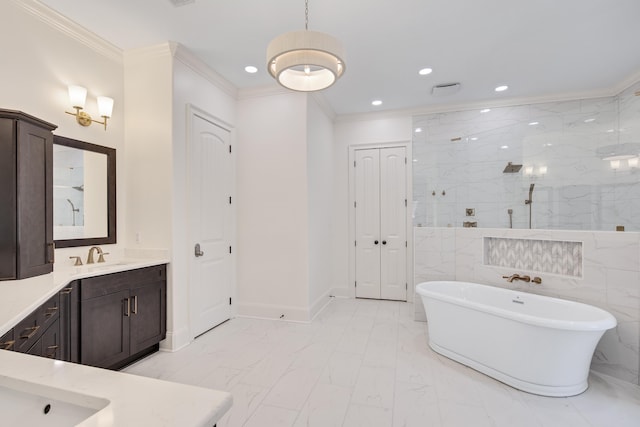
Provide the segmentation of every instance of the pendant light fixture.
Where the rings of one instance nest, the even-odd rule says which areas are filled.
[[[291,90],[307,92],[322,90],[332,85],[345,72],[345,52],[339,40],[327,34],[308,30],[308,0],[305,0],[305,30],[286,33],[277,37],[270,42],[267,49],[267,67],[271,75],[283,86]]]

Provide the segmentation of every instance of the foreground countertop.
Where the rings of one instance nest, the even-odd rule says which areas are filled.
[[[0,377],[7,377],[33,384],[33,393],[37,393],[39,386],[49,387],[60,390],[56,398],[65,401],[65,391],[106,400],[106,406],[78,425],[83,427],[112,426],[120,427],[135,426],[213,426],[226,412],[232,406],[232,397],[229,393],[101,369],[8,351],[0,351]]]
[[[127,259],[114,262],[87,265],[79,267],[71,267],[48,274],[20,280],[0,281],[0,335],[3,335],[42,304],[72,281],[79,279],[168,263],[168,259]]]

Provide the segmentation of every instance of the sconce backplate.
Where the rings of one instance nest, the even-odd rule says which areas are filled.
[[[77,123],[85,127],[91,125],[92,121],[92,119],[90,115],[83,111],[79,111],[76,116]]]

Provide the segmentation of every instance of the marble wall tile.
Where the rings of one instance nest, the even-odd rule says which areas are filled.
[[[477,219],[479,227],[508,227],[507,208],[522,211],[530,183],[536,183],[532,208],[533,226],[539,228],[587,230],[615,230],[615,225],[625,225],[628,231],[640,231],[640,168],[629,167],[626,160],[621,160],[619,169],[613,170],[609,162],[601,160],[603,147],[626,143],[640,143],[640,96],[634,95],[640,88],[639,82],[617,96],[601,98],[496,108],[485,114],[476,110],[442,113],[414,117],[414,125],[424,130],[413,139],[414,164],[413,173],[416,213],[413,225],[437,226],[462,226],[464,207],[475,204],[479,215]],[[528,228],[528,211],[516,213],[515,227]],[[507,162],[524,165],[520,172],[512,174],[502,173]],[[457,197],[433,198],[430,193],[435,190],[439,194],[444,190]],[[541,166],[546,167],[546,173],[539,172]],[[527,168],[532,168],[533,173],[525,174]],[[612,203],[604,202],[612,197]]]

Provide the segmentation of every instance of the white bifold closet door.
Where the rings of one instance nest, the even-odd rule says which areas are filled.
[[[356,297],[405,301],[407,297],[406,262],[407,252],[406,223],[407,206],[406,195],[406,147],[380,148],[355,150],[355,204],[355,273]]]

